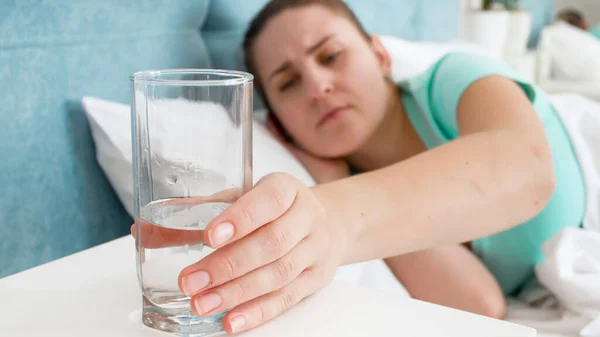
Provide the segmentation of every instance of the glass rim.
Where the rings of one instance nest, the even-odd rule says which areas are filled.
[[[135,72],[130,76],[130,80],[134,82],[142,82],[169,85],[211,86],[229,86],[250,83],[254,80],[254,76],[247,72],[235,70],[216,69],[204,68],[182,68],[180,69],[165,69],[147,70]],[[181,75],[183,74],[200,75],[204,74],[220,76],[224,78],[218,79],[209,79],[189,80],[179,79],[157,78],[158,77],[166,75]]]

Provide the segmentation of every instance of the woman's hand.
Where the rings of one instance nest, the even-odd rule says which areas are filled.
[[[267,126],[269,130],[283,146],[285,146],[300,162],[308,171],[318,184],[326,183],[351,176],[349,166],[345,159],[326,159],[317,157],[306,152],[300,149],[293,144],[285,140],[277,128],[274,125],[270,118],[267,123]]]
[[[198,316],[207,316],[232,308],[223,321],[225,331],[232,333],[253,328],[272,319],[326,285],[340,265],[350,240],[350,233],[337,223],[329,222],[324,206],[312,191],[292,176],[276,172],[261,179],[253,189],[244,195],[209,224],[205,232],[205,243],[217,250],[193,265],[187,267],[180,273],[179,284],[182,291],[192,297],[191,308]]]

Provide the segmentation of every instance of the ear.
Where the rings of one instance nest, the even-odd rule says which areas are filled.
[[[380,67],[385,76],[387,76],[391,74],[392,67],[390,54],[389,53],[381,41],[380,36],[372,35],[371,38],[371,47],[374,52],[377,59]]]

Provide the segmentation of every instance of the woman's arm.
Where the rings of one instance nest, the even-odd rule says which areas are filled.
[[[377,258],[382,258],[447,244],[464,242],[505,230],[524,222],[539,213],[551,197],[555,185],[552,156],[541,120],[521,88],[511,80],[497,76],[488,76],[477,81],[468,88],[460,100],[457,115],[460,137],[454,141],[383,169],[314,187],[313,191],[325,206],[329,221],[346,225],[354,242],[350,243],[343,262],[347,264]]]
[[[210,315],[232,307],[224,319],[225,330],[237,332],[255,327],[275,317],[325,285],[341,264],[387,257],[443,245],[462,242],[507,229],[532,217],[542,209],[551,196],[554,186],[552,159],[542,124],[527,98],[514,82],[498,77],[486,77],[469,86],[460,100],[457,116],[461,137],[457,140],[384,169],[309,188],[290,175],[280,174],[267,175],[226,210],[211,221],[204,233],[204,241],[216,251],[182,270],[178,279],[181,290],[192,297],[192,310],[199,315]]]

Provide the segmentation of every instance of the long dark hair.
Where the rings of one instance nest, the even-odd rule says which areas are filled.
[[[561,11],[557,14],[557,19],[562,20],[574,26],[581,28],[583,28],[582,26],[584,19],[583,14],[577,10],[569,8]]]

